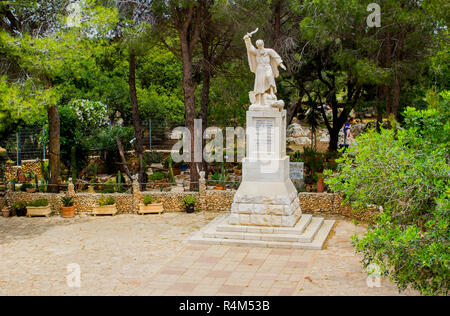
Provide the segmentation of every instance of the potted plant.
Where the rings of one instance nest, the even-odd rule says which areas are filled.
[[[27,217],[38,216],[43,216],[48,217],[50,216],[52,212],[50,206],[49,208],[48,200],[44,199],[38,199],[37,201],[31,202],[27,204]]]
[[[20,217],[26,216],[27,210],[27,206],[26,202],[22,201],[20,202],[15,203],[12,205],[12,209],[13,215]]]
[[[14,161],[10,160],[8,160],[7,159],[6,164],[8,167],[12,167],[14,165]]]
[[[75,216],[75,212],[74,201],[73,197],[69,196],[65,196],[61,198],[62,206],[62,217],[65,218],[72,218]]]
[[[182,202],[185,207],[187,213],[194,213],[195,211],[195,204],[197,203],[197,199],[193,196],[187,196],[185,197],[184,197]]]
[[[34,193],[36,192],[36,188],[30,183],[25,183],[21,185],[20,190],[21,192]]]
[[[93,212],[92,210],[92,215],[96,216],[97,215],[116,215],[117,213],[116,203],[114,197],[110,196],[106,198],[102,195],[98,203],[98,206],[94,207]]]
[[[9,217],[10,215],[10,210],[6,208],[4,209],[2,209],[2,216],[5,217]]]
[[[151,196],[148,195],[144,197],[143,203],[139,205],[139,209],[138,213],[142,215],[147,214],[160,214],[164,212],[164,208],[163,205],[164,204],[159,201],[155,201]]]
[[[321,173],[316,176],[318,176],[317,187],[317,193],[323,193],[325,190],[324,178],[324,174]]]

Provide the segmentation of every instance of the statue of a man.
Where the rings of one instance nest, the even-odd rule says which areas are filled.
[[[256,43],[257,49],[252,44],[251,39],[252,33],[248,33],[244,38],[246,44],[250,68],[253,73],[255,73],[255,84],[254,91],[250,92],[250,98],[252,103],[252,107],[262,108],[279,107],[284,107],[284,101],[278,101],[276,96],[277,90],[275,79],[279,76],[278,66],[285,70],[286,70],[282,60],[278,53],[272,49],[265,48],[263,40],[258,40]]]

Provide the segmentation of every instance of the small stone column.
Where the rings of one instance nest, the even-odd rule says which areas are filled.
[[[202,171],[200,172],[199,173],[200,177],[199,182],[199,203],[200,207],[202,210],[206,210],[207,206],[207,201],[206,192],[207,188],[206,184],[205,173],[206,172]]]
[[[133,191],[133,213],[137,213],[139,209],[139,205],[141,201],[141,194],[140,185],[138,180],[138,176],[137,175],[133,177],[133,181],[132,185]]]
[[[69,179],[68,190],[68,194],[69,196],[74,198],[76,195],[75,191],[75,187],[71,179]]]

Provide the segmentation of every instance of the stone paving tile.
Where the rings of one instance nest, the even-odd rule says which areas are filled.
[[[55,217],[34,219],[20,218],[0,219],[0,295],[190,295],[194,296],[213,295],[283,295],[398,295],[397,288],[387,280],[383,280],[381,288],[369,288],[366,283],[366,275],[360,264],[361,257],[355,255],[350,243],[350,236],[356,233],[364,233],[364,226],[355,227],[350,221],[339,220],[331,237],[322,251],[317,251],[240,247],[216,245],[194,245],[186,243],[189,236],[208,223],[220,213],[202,213],[193,214],[171,213],[148,217],[125,215],[98,218],[82,217],[69,220]],[[67,264],[76,263],[81,267],[81,288],[71,288],[66,285]],[[406,291],[400,295],[417,295],[412,291]]]

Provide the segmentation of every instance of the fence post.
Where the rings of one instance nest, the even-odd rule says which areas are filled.
[[[151,152],[152,150],[152,121],[150,118],[149,123],[149,142],[150,140],[149,144],[149,148]]]
[[[45,127],[43,127],[43,140],[44,138],[43,143],[43,159],[45,162],[46,158],[46,153],[45,138]]]
[[[16,165],[18,166],[20,165],[20,161],[19,160],[20,158],[19,149],[20,151],[19,146],[19,133],[16,133]]]

